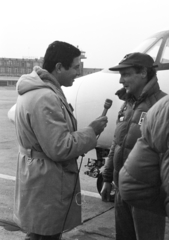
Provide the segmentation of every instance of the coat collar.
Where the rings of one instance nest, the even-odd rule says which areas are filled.
[[[36,66],[35,68],[34,66],[34,71],[38,74],[42,81],[45,82],[46,86],[54,91],[60,99],[61,101],[64,105],[70,114],[74,117],[72,109],[69,105],[62,89],[61,88],[61,87],[58,81],[54,76],[55,75],[53,75],[46,70],[43,69],[38,66]]]
[[[63,91],[60,86],[60,85],[57,80],[58,79],[53,78],[55,77],[53,75],[50,76],[53,76],[51,79],[53,80],[46,82],[49,87],[55,92],[64,106],[65,106],[71,117],[74,130],[77,130],[77,121],[75,117],[74,116],[72,108],[68,103]]]

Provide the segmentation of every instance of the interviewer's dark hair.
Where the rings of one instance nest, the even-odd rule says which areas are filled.
[[[148,83],[155,75],[156,77],[156,74],[157,70],[155,68],[151,67],[145,69],[147,69],[147,75]],[[139,73],[143,71],[145,67],[139,66],[140,65],[135,65],[133,68],[135,69],[136,73]]]
[[[80,56],[81,54],[80,50],[74,46],[68,43],[59,41],[55,41],[49,45],[46,51],[43,62],[43,68],[47,70],[47,71],[51,73],[54,69],[56,64],[59,63],[61,63],[63,67],[67,70],[69,69],[72,63],[74,58]]]

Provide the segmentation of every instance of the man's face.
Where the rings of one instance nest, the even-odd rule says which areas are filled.
[[[141,93],[143,89],[147,82],[147,80],[144,76],[143,78],[142,72],[140,73],[136,73],[134,68],[130,67],[132,68],[127,68],[120,70],[121,77],[120,78],[120,82],[126,90],[126,93],[129,93],[133,95],[137,98]]]
[[[63,67],[62,66],[62,71],[60,76],[61,78],[60,85],[63,86],[67,87],[72,86],[73,83],[75,78],[79,75],[80,71],[81,56],[80,58],[80,56],[75,58],[74,58],[72,63],[69,69],[67,70]]]

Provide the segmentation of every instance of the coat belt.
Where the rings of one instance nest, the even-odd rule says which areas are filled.
[[[36,151],[31,149],[26,149],[20,146],[19,145],[19,150],[21,154],[25,155],[29,158],[44,158],[42,159],[47,158],[48,158],[45,153]]]

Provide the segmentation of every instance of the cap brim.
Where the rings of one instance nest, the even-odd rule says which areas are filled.
[[[122,69],[127,68],[133,67],[133,65],[127,65],[122,64],[115,66],[111,68],[109,68],[109,70],[114,71],[118,71]]]
[[[115,66],[111,68],[108,69],[111,71],[118,71],[122,69],[133,67],[135,66],[133,65],[127,65],[121,64],[116,66]],[[157,63],[155,66],[155,64],[151,67],[156,68],[158,67]],[[143,65],[143,67],[144,67],[144,66]]]

